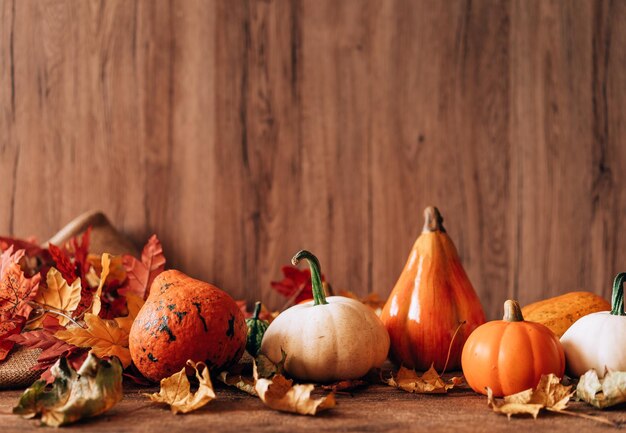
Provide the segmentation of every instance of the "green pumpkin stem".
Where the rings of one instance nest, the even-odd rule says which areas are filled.
[[[320,265],[317,257],[307,250],[300,250],[292,259],[292,263],[294,266],[298,264],[301,259],[306,259],[310,267],[312,284],[312,292],[314,300],[314,305],[319,305],[328,304],[321,278],[321,274]]]
[[[512,300],[507,300],[504,304],[504,313],[503,320],[509,322],[518,322],[525,321],[518,301]]]
[[[252,317],[254,320],[258,320],[259,318],[259,314],[261,310],[261,302],[259,301],[257,301],[254,308]]]
[[[619,316],[626,316],[626,312],[624,310],[624,299],[623,284],[626,279],[626,273],[619,273],[614,280],[612,295],[612,305],[611,314]]]

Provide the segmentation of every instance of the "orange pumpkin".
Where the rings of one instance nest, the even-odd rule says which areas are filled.
[[[459,369],[461,352],[466,339],[474,329],[485,322],[485,316],[479,300],[460,262],[456,248],[442,225],[443,220],[437,208],[429,207],[424,211],[425,223],[423,231],[414,244],[407,262],[393,290],[382,311],[381,318],[391,337],[391,356],[394,361],[407,367],[422,370],[428,369],[433,364],[438,371],[444,368],[450,350],[447,369]]]
[[[462,368],[467,383],[478,393],[486,394],[486,387],[491,388],[495,396],[502,397],[536,387],[542,375],[552,373],[559,377],[563,377],[565,365],[564,350],[558,338],[550,329],[539,323],[524,321],[519,304],[515,301],[507,300],[504,305],[504,316],[502,320],[488,322],[475,330],[468,339],[462,352]]]
[[[188,359],[195,361],[203,361],[213,368],[220,369],[237,362],[244,352],[247,334],[247,328],[243,314],[233,299],[223,291],[212,285],[192,278],[176,270],[162,272],[154,281],[148,298],[138,314],[132,326],[129,338],[129,346],[132,360],[142,374],[149,379],[157,381],[182,369]]]

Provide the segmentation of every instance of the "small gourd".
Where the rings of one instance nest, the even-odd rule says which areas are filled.
[[[491,321],[477,328],[468,338],[462,351],[462,368],[467,383],[478,393],[486,394],[486,386],[492,389],[494,396],[500,397],[514,394],[535,387],[539,382],[542,375],[552,373],[559,377],[564,375],[565,359],[563,349],[558,339],[550,329],[538,323],[524,321],[518,301],[507,300],[504,305],[504,320]]]
[[[613,287],[611,311],[597,312],[582,317],[573,324],[565,333],[560,340],[565,350],[568,371],[575,377],[579,377],[589,370],[594,368],[600,378],[604,377],[606,369],[621,371],[626,371],[626,314],[624,310],[624,300],[623,285],[626,278],[626,273],[621,273],[616,276]]]
[[[146,378],[157,381],[181,370],[189,359],[204,362],[213,369],[220,370],[238,361],[244,352],[246,341],[247,329],[244,316],[236,303],[228,294],[211,284],[194,279],[176,270],[168,270],[158,275],[152,284],[149,296],[139,312],[131,328],[129,339],[129,347],[132,359],[137,368]]]
[[[381,318],[391,337],[391,357],[398,364],[420,370],[426,370],[433,364],[436,369],[441,371],[446,365],[449,370],[459,369],[462,346],[474,329],[485,322],[485,316],[479,299],[461,264],[456,248],[443,226],[443,218],[436,207],[427,207],[424,212],[425,223],[422,232],[414,244],[406,264],[382,311]]]
[[[389,336],[383,324],[371,308],[356,300],[341,296],[331,296],[327,298],[322,285],[319,261],[312,253],[303,250],[296,254],[291,261],[295,265],[302,259],[307,260],[311,269],[313,301],[293,306],[281,313],[268,327],[263,339],[260,352],[277,364],[282,358],[282,350],[286,353],[284,368],[288,374],[302,381],[329,382],[360,378],[373,368],[380,367],[386,359],[389,348]]]
[[[269,325],[268,321],[259,318],[259,314],[261,310],[261,302],[256,302],[254,311],[252,317],[246,319],[246,324],[248,329],[247,336],[246,350],[251,356],[256,357],[260,349],[263,337]]]

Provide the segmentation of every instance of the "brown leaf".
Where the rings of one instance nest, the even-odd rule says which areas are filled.
[[[608,370],[603,379],[599,379],[596,371],[592,369],[586,372],[580,379],[577,388],[577,397],[598,408],[602,409],[620,404],[626,402],[626,372],[621,372]]]
[[[521,414],[529,414],[536,418],[540,410],[544,409],[556,412],[562,411],[566,408],[570,398],[573,393],[570,386],[561,385],[559,378],[553,374],[548,375],[542,375],[539,383],[535,389],[530,389],[505,397],[501,404],[494,399],[492,390],[487,387],[488,395],[488,404],[495,412],[505,414],[510,418],[512,415]]]
[[[313,399],[310,395],[315,386],[312,384],[303,384],[293,385],[293,381],[285,378],[282,374],[276,374],[270,379],[259,378],[257,370],[256,362],[254,365],[255,391],[265,405],[275,410],[306,415],[315,415],[319,412],[334,407],[336,403],[333,393],[317,399]]]
[[[239,374],[233,374],[226,371],[222,371],[218,376],[219,380],[226,385],[234,387],[251,395],[257,396],[255,388],[255,382],[253,378],[249,377]]]
[[[191,392],[191,385],[186,374],[186,368],[184,367],[178,372],[167,378],[161,380],[159,393],[145,394],[153,402],[169,404],[172,413],[187,413],[195,410],[207,404],[216,397],[213,388],[210,378],[209,370],[205,364],[201,362],[196,363],[188,359],[187,365],[193,369],[196,377],[199,382],[199,389],[194,393]]]
[[[421,377],[414,371],[401,366],[395,377],[393,375],[387,380],[382,380],[389,385],[411,393],[432,394],[436,394],[447,393],[448,390],[462,383],[463,377],[454,377],[446,382],[436,371],[432,365],[430,369],[424,373]]]
[[[77,326],[66,329],[55,332],[55,337],[66,342],[79,347],[90,348],[93,353],[100,357],[117,356],[125,369],[131,362],[130,352],[128,348],[129,344],[128,340],[129,334],[124,328],[120,327],[117,321],[113,320],[106,320],[90,313],[86,313],[84,319],[87,329]]]
[[[133,294],[145,300],[149,292],[150,286],[157,275],[163,271],[166,261],[163,252],[162,246],[156,235],[152,235],[145,246],[142,252],[141,262],[128,254],[123,257],[123,264],[127,274],[127,281],[126,286],[117,291],[122,295]]]

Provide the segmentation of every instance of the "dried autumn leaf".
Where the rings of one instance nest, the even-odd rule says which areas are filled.
[[[262,378],[270,378],[275,375],[284,373],[284,366],[286,359],[286,353],[281,349],[281,360],[276,364],[263,354],[258,355],[254,362],[255,372],[256,376]]]
[[[126,270],[127,280],[127,285],[118,291],[122,295],[133,294],[145,300],[149,292],[150,286],[157,275],[163,271],[166,261],[163,252],[162,246],[156,235],[152,235],[144,247],[140,261],[129,255],[123,256],[123,264]]]
[[[91,353],[77,372],[69,366],[65,358],[61,358],[52,368],[54,381],[49,388],[45,380],[38,380],[24,392],[13,412],[29,419],[40,414],[42,423],[56,427],[68,424],[106,412],[122,399],[122,368],[118,360],[114,358],[110,361],[100,360]]]
[[[463,377],[453,377],[446,382],[436,371],[432,365],[430,369],[424,373],[421,377],[414,371],[401,366],[394,378],[393,374],[389,379],[382,381],[391,386],[398,388],[410,393],[435,394],[447,393],[447,391],[462,383]]]
[[[167,378],[161,380],[159,393],[145,394],[153,402],[169,404],[172,413],[187,413],[195,410],[207,404],[216,397],[213,388],[210,378],[209,370],[203,362],[196,363],[188,359],[186,364],[194,370],[197,379],[199,383],[199,389],[194,393],[191,392],[191,385],[187,376],[185,367],[180,371]]]
[[[139,311],[143,305],[145,301],[134,295],[130,294],[126,296],[127,303],[127,307],[129,314],[125,317],[119,317],[114,319],[122,329],[129,333],[133,323]]]
[[[101,300],[102,290],[109,272],[109,269],[111,261],[111,257],[108,253],[103,253],[101,259],[101,266],[102,268],[100,276],[100,280],[92,301],[92,314],[99,315],[101,308]]]
[[[270,379],[261,378],[258,373],[256,361],[253,366],[253,371],[255,382],[255,391],[264,404],[272,409],[285,412],[295,413],[303,415],[315,415],[319,412],[336,406],[335,396],[332,392],[323,397],[314,400],[310,395],[315,386],[312,384],[302,384],[294,385],[292,380],[286,378],[281,374],[276,374]]]
[[[626,402],[626,372],[608,370],[603,379],[599,379],[596,371],[592,369],[586,372],[580,379],[577,388],[577,397],[583,400],[597,408],[602,409],[620,404]]]
[[[55,322],[46,326],[42,329],[23,333],[9,337],[9,339],[19,345],[28,347],[32,349],[40,349],[42,350],[37,360],[40,365],[49,363],[56,360],[61,356],[66,355],[76,347],[56,338],[54,335],[55,332],[64,328],[60,326],[55,318],[50,318]]]
[[[117,356],[125,369],[131,362],[130,352],[128,348],[129,342],[128,343],[129,332],[119,326],[118,322],[114,320],[106,320],[90,313],[85,313],[84,320],[88,328],[85,329],[79,326],[70,327],[66,330],[57,331],[54,336],[59,339],[79,347],[90,348],[95,355],[102,357],[113,356]]]
[[[529,414],[536,418],[540,410],[544,409],[555,412],[561,412],[566,408],[570,398],[573,393],[570,386],[561,385],[559,378],[553,374],[548,375],[542,375],[539,383],[535,389],[530,389],[505,397],[501,404],[494,399],[492,390],[487,387],[488,397],[488,404],[495,412],[505,414],[509,419],[512,415],[521,414]]]
[[[76,278],[70,286],[59,271],[54,268],[50,268],[46,279],[47,285],[40,290],[34,300],[38,304],[42,306],[46,309],[50,309],[62,313],[66,316],[59,316],[59,323],[63,326],[70,322],[69,316],[75,311],[79,304],[81,299],[81,283],[80,278]],[[34,329],[40,327],[47,313],[46,313],[29,323],[29,329]]]
[[[218,376],[219,380],[226,385],[234,387],[251,395],[257,396],[255,388],[255,382],[252,378],[239,374],[232,374],[226,371],[222,371]]]

